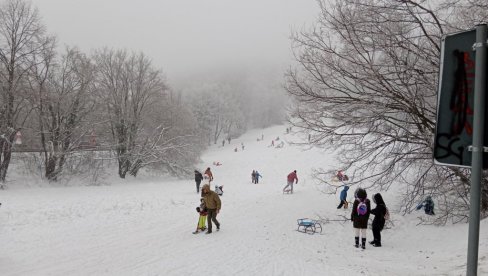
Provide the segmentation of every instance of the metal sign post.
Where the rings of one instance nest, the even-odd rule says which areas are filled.
[[[468,240],[467,271],[468,276],[477,276],[479,243],[480,218],[481,188],[484,149],[483,145],[485,109],[486,100],[485,96],[486,88],[486,78],[487,24],[476,26],[476,42],[472,48],[476,51],[475,70],[474,105],[472,158],[471,163],[471,178],[470,201],[469,232]]]

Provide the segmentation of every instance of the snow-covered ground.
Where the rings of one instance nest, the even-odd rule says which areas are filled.
[[[298,138],[283,134],[287,126],[277,126],[262,130],[254,130],[222,147],[213,146],[204,155],[200,170],[211,167],[215,177],[215,184],[224,185],[221,214],[217,217],[221,223],[221,231],[210,234],[192,234],[196,227],[198,215],[195,209],[200,203],[193,179],[183,180],[172,180],[144,178],[127,181],[117,180],[106,186],[9,189],[0,192],[0,265],[0,275],[359,275],[465,275],[468,224],[441,227],[416,225],[421,212],[402,217],[394,212],[400,198],[393,191],[383,194],[392,215],[394,226],[382,232],[383,247],[377,248],[368,245],[365,250],[353,248],[354,238],[352,223],[332,221],[323,224],[323,234],[308,235],[296,231],[298,218],[321,218],[338,219],[342,215],[349,216],[350,210],[337,210],[338,196],[320,193],[321,187],[310,178],[312,167],[335,168],[334,158],[316,149],[305,150],[285,144],[283,149],[268,147],[274,137],[289,141]],[[481,222],[479,275],[488,275],[488,223]],[[286,183],[286,174],[297,169],[299,182],[291,196],[280,191]],[[251,171],[256,168],[263,176],[259,184],[251,184]],[[223,166],[211,165],[218,160]],[[368,228],[368,241],[373,237]],[[353,192],[349,191],[348,198],[352,200]],[[263,135],[265,141],[255,141]],[[241,141],[246,147],[241,151]],[[236,145],[240,151],[233,152]],[[376,191],[367,191],[370,196]]]

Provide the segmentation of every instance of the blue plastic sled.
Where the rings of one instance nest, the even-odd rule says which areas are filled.
[[[322,232],[322,227],[320,223],[316,220],[311,219],[307,218],[303,218],[301,219],[297,219],[297,222],[298,226],[297,231],[304,233],[313,234]]]

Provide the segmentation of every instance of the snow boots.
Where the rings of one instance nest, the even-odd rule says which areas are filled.
[[[364,249],[365,249],[366,242],[366,238],[362,238],[361,241],[362,241],[361,248]],[[355,237],[355,247],[358,248],[359,248],[359,237]]]

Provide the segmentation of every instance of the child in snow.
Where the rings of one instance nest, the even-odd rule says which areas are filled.
[[[353,226],[355,230],[355,247],[358,248],[359,246],[359,238],[361,233],[362,246],[361,244],[362,249],[365,249],[366,239],[366,233],[368,222],[369,216],[371,211],[370,202],[367,198],[367,194],[365,190],[361,188],[359,188],[356,193],[356,198],[354,202],[351,214],[351,221],[353,221]]]
[[[196,208],[196,210],[199,214],[199,218],[196,230],[193,234],[198,234],[196,233],[202,232],[206,230],[206,222],[207,212],[203,198],[200,199],[201,203],[200,206]]]
[[[340,181],[347,181],[349,180],[347,175],[343,174],[342,170],[339,170],[336,175],[337,179]]]
[[[435,215],[434,210],[434,203],[431,197],[432,196],[427,196],[425,200],[421,203],[418,205],[416,209],[419,210],[423,207],[425,212],[425,214],[430,215]]]
[[[383,230],[385,223],[385,216],[387,212],[387,209],[384,201],[380,193],[378,193],[373,196],[373,201],[376,205],[376,208],[372,209],[371,213],[375,216],[372,223],[372,230],[374,239],[369,243],[371,244],[375,247],[381,247],[381,231]]]
[[[347,196],[347,192],[349,188],[346,184],[340,194],[340,203],[337,208],[338,209],[342,208],[343,205],[345,210],[346,209],[348,208]]]
[[[223,194],[223,185],[221,186],[215,185],[215,193],[216,193],[220,196],[224,195]]]

